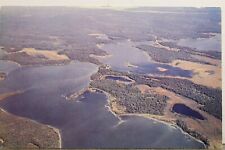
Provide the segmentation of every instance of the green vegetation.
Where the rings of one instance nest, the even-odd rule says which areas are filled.
[[[81,62],[90,62],[98,65],[102,63],[100,62],[96,59],[92,57],[90,57],[90,54],[98,55],[99,56],[103,56],[107,54],[106,52],[97,48],[92,48],[90,49],[81,49],[71,50],[67,50],[60,52],[60,54],[64,54],[68,56],[71,60],[77,60]]]
[[[153,77],[139,74],[135,74],[120,72],[114,71],[109,68],[109,69],[105,66],[101,66],[96,74],[91,77],[92,80],[100,80],[101,76],[105,75],[109,75],[126,76],[132,79],[137,82],[134,84],[145,84],[151,87],[161,87],[175,93],[191,99],[202,105],[200,109],[205,111],[214,116],[220,119],[222,119],[222,93],[221,89],[216,89],[193,83],[193,82],[186,79],[171,78],[165,77]]]
[[[116,98],[116,102],[120,105],[125,107],[127,112],[130,113],[147,113],[151,114],[162,115],[164,111],[164,109],[166,105],[166,101],[169,97],[159,95],[155,93],[147,93],[143,94],[139,89],[135,87],[135,84],[125,84],[119,83],[114,80],[106,79],[102,79],[100,78],[104,75],[115,75],[119,76],[123,75],[128,75],[127,73],[117,72],[107,68],[106,66],[101,66],[96,74],[92,75],[91,79],[93,80],[90,85],[91,87],[100,89],[110,94],[114,97]]]
[[[157,95],[156,93],[152,93],[142,94],[139,90],[139,89],[132,86],[133,85],[118,84],[116,81],[107,79],[102,79],[104,80],[99,80],[91,82],[91,87],[97,88],[102,90],[110,94],[114,97],[116,98],[116,102],[120,105],[125,107],[126,108],[126,112],[131,113],[147,113],[151,114],[162,115],[166,104],[167,97],[165,96]]]
[[[136,47],[140,49],[141,50],[146,51],[151,57],[153,59],[156,61],[164,63],[171,63],[172,61],[177,59],[182,60],[190,61],[195,62],[206,64],[210,64],[211,65],[209,62],[201,61],[191,56],[191,51],[182,51],[184,50],[178,51],[173,51],[167,50],[163,48],[160,48],[148,45],[140,45]]]
[[[222,119],[222,93],[221,89],[216,89],[196,84],[188,80],[184,79],[173,78],[161,77],[152,77],[141,75],[129,74],[128,76],[139,84],[146,84],[152,87],[161,87],[168,90],[175,92],[175,93],[191,99],[204,106],[200,107],[200,109],[201,109],[216,117],[220,119]]]
[[[59,137],[57,133],[51,128],[45,125],[40,124],[23,118],[19,118],[10,114],[0,110],[0,149],[3,148],[14,148],[12,149],[19,148],[21,149],[26,148],[59,148]]]
[[[37,56],[31,56],[25,53],[25,52],[22,52],[18,53],[14,53],[8,54],[3,57],[3,60],[10,60],[18,63],[22,65],[45,65],[43,64],[47,65],[60,64],[67,63],[70,61],[68,60],[51,60],[44,58],[46,57],[41,56],[35,57]]]
[[[204,56],[216,59],[221,59],[221,54],[220,52],[212,51],[200,51],[196,49],[191,48],[177,45],[177,44],[173,42],[168,42],[163,41],[159,42],[161,45],[166,46],[172,48],[176,48],[180,50],[191,54],[196,55]],[[210,35],[205,35],[208,36]]]
[[[185,122],[179,119],[177,120],[176,121],[177,126],[179,126],[182,130],[186,132],[192,136],[200,140],[208,147],[209,145],[209,140],[205,137],[196,131],[194,131],[188,128]]]

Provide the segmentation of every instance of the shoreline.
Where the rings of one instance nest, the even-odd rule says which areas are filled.
[[[138,114],[124,113],[125,114],[120,114],[120,116],[136,116],[143,117],[147,119],[153,120],[167,125],[173,128],[179,129],[183,134],[187,135],[191,138],[203,144],[207,150],[207,145],[202,141],[199,139],[194,137],[186,132],[174,122],[171,120],[170,122],[168,119],[168,121],[155,117],[151,117],[151,113],[149,116],[146,116],[146,114]]]
[[[93,92],[94,91],[96,91],[97,93],[98,90],[102,92],[107,96],[107,102],[109,103],[104,106],[116,117],[121,121],[123,121],[120,116],[127,115],[131,115],[144,117],[148,119],[154,120],[161,123],[166,124],[172,127],[179,128],[182,132],[183,133],[196,140],[204,144],[205,147],[207,148],[207,147],[204,143],[204,142],[194,137],[186,132],[178,126],[173,121],[172,119],[171,121],[169,120],[167,121],[162,118],[159,117],[161,116],[152,116],[150,113],[149,116],[145,116],[145,114],[136,114],[119,112],[115,112],[112,105],[111,105],[113,101],[115,98],[112,97],[110,93],[108,93],[103,90],[96,88],[90,87],[90,82],[88,87],[86,88],[81,89],[81,91],[75,93],[75,97],[76,95],[77,97],[81,95],[86,91],[89,90]],[[24,118],[39,124],[46,125],[51,128],[57,133],[59,140],[59,148],[63,147],[62,146],[62,138],[60,132],[60,130],[52,126],[47,124],[43,124],[34,120],[28,118],[22,117],[20,118]],[[64,64],[56,64],[56,65],[57,66],[66,65]],[[72,61],[68,63],[74,63],[74,61]],[[16,115],[15,115],[17,117],[21,117]],[[10,113],[8,112],[4,110],[5,112]],[[56,66],[54,65],[52,65],[50,66]],[[74,96],[73,94],[70,96]],[[20,94],[20,93],[21,92],[17,93]],[[1,110],[3,109],[1,108],[0,108]],[[45,65],[40,65],[43,66]],[[95,72],[97,71],[92,71]],[[114,107],[116,107],[115,105]]]
[[[25,91],[17,91],[13,92],[8,92],[0,94],[0,101],[6,99],[8,97],[14,96],[18,94],[21,94]]]
[[[91,88],[90,91],[92,92],[98,90],[104,93],[107,97],[107,101],[109,105],[108,105],[110,112],[114,113],[112,114],[114,115],[118,118],[119,118],[120,121],[124,121],[121,118],[121,116],[136,116],[143,117],[147,119],[156,121],[160,123],[164,124],[173,128],[176,128],[180,130],[183,134],[187,135],[191,138],[203,144],[206,149],[210,147],[210,145],[208,146],[202,141],[201,140],[194,137],[188,133],[186,132],[174,122],[171,120],[170,122],[169,120],[167,121],[159,118],[157,118],[161,116],[157,116],[153,117],[151,114],[147,114],[150,116],[146,116],[146,114],[141,114],[133,113],[135,114],[129,113],[124,113],[126,112],[122,113],[116,112],[113,111],[114,110],[111,105],[112,99],[112,98],[111,94],[108,93],[103,90],[96,88]]]
[[[63,148],[62,147],[62,137],[59,129],[50,125],[47,125],[48,127],[54,130],[57,134],[59,138],[59,149]],[[43,125],[45,125],[44,123]],[[38,121],[38,123],[39,123],[39,122]],[[41,122],[41,124],[42,124],[42,123]]]
[[[84,88],[83,88],[80,90],[71,94],[68,96],[62,96],[66,98],[65,99],[70,101],[71,100],[75,100],[76,99],[83,94],[84,94],[85,90],[86,92],[88,88],[86,87]]]
[[[36,124],[42,125],[46,126],[54,131],[58,136],[59,140],[58,139],[59,147],[56,148],[59,149],[57,148],[61,149],[62,147],[61,148],[62,144],[62,143],[60,131],[59,129],[50,125],[41,123],[35,120],[24,117],[23,117],[16,115],[13,114],[0,107],[0,110],[3,112],[7,113],[20,119],[23,119],[24,121],[24,119]]]
[[[93,92],[97,92],[97,90],[98,90],[102,92],[106,95],[108,104],[105,105],[105,108],[109,108],[108,109],[115,117],[119,119],[119,121],[122,121],[121,117],[115,113],[112,109],[110,105],[110,99],[113,97],[111,95],[103,90],[97,88],[89,87],[88,87],[87,91]]]

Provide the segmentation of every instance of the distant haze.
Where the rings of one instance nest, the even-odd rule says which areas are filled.
[[[165,1],[159,0],[1,0],[0,2],[0,6],[69,6],[88,7],[132,7],[151,6],[192,6],[197,7],[216,6],[221,6],[222,2],[219,0],[209,0],[205,1],[199,0],[169,0]]]

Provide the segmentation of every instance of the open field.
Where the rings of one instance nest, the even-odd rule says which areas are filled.
[[[199,139],[203,140],[212,148],[217,148],[221,147],[221,120],[209,114],[215,114],[211,110],[207,110],[207,103],[210,103],[210,101],[214,101],[216,100],[210,100],[212,98],[208,97],[210,99],[206,101],[206,106],[202,102],[204,101],[199,101],[195,100],[195,92],[187,97],[184,90],[178,85],[184,82],[185,86],[194,86],[190,88],[188,88],[194,90],[195,86],[200,86],[193,83],[183,79],[169,78],[168,79],[161,77],[162,78],[156,77],[138,76],[130,74],[126,74],[119,72],[117,72],[101,67],[94,77],[90,87],[92,87],[100,89],[110,94],[110,105],[112,109],[115,113],[120,115],[125,114],[133,114],[153,118],[176,125],[177,120],[182,120],[185,124],[187,132]],[[181,103],[201,113],[206,119],[201,121],[193,118],[183,116],[173,112],[172,108],[176,103]],[[139,110],[145,110],[140,103],[136,100],[141,98],[136,98],[136,95],[143,95],[143,101],[147,101],[149,96],[157,97],[158,104],[162,103],[163,99],[159,99],[160,95],[165,97],[166,99],[164,107],[160,105],[156,105],[152,106],[157,110],[161,110],[161,113],[155,113],[154,111],[139,111],[136,108],[142,108]],[[127,85],[113,81],[102,79],[102,76],[112,74],[119,76],[122,76],[126,75],[135,81],[135,82],[127,87]],[[207,96],[200,92],[204,92],[204,87],[200,89],[203,91],[199,91],[202,98]],[[143,104],[152,110],[151,105]],[[136,99],[135,103],[132,104],[132,99]],[[127,89],[130,92],[123,91]],[[209,96],[211,93],[205,93]],[[162,109],[160,109],[155,106],[158,106]],[[136,91],[138,89],[141,93]],[[137,110],[138,111],[130,111],[132,110]],[[210,95],[215,97],[216,95]],[[122,99],[125,99],[124,103]],[[131,110],[130,103],[132,107],[133,106]],[[219,97],[217,100],[216,101],[219,101]],[[208,112],[203,111],[204,109]],[[153,102],[151,99],[151,103]],[[209,106],[212,107],[212,105]]]
[[[170,64],[173,66],[181,68],[187,70],[192,70],[194,74],[192,78],[190,80],[197,84],[199,84],[214,88],[220,88],[222,87],[221,80],[222,82],[221,75],[221,67],[217,66],[208,65],[204,64],[201,64],[193,62],[181,60],[175,60]]]
[[[25,48],[22,50],[18,52],[24,52],[29,55],[35,57],[45,57],[46,59],[53,60],[69,60],[69,58],[65,55],[60,55],[56,52],[55,51],[43,50],[37,50],[33,48]]]
[[[209,142],[210,148],[214,149],[221,148],[221,141],[222,137],[221,136],[222,132],[221,128],[222,125],[220,120],[199,109],[200,105],[197,103],[187,98],[178,95],[165,89],[159,87],[153,88],[155,87],[150,87],[146,85],[137,85],[137,86],[142,92],[146,93],[151,92],[155,92],[161,95],[164,95],[168,97],[166,109],[165,107],[164,111],[165,111],[163,116],[159,116],[159,117],[155,115],[154,116],[146,114],[143,115],[147,117],[152,117],[160,120],[172,123],[176,123],[176,120],[179,119],[184,121],[186,125],[189,130],[192,130],[197,132],[205,137],[209,138]],[[193,118],[187,117],[182,116],[178,114],[172,112],[172,108],[175,103],[181,103],[186,105],[193,109],[194,109],[201,113],[207,119],[203,120],[198,120]]]
[[[59,54],[55,51],[41,50],[37,50],[33,48],[25,48],[21,50],[16,52],[7,53],[3,58],[3,60],[9,60],[13,61],[22,65],[41,65],[48,64],[46,65],[53,64],[60,64],[67,63],[70,61],[68,57],[65,55],[61,55]]]

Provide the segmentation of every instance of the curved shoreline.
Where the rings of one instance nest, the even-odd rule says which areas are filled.
[[[62,148],[62,141],[60,131],[59,129],[54,127],[50,125],[41,123],[32,119],[31,119],[24,117],[23,117],[16,115],[13,114],[0,107],[0,110],[4,112],[14,116],[18,118],[27,120],[33,123],[42,125],[46,126],[54,131],[58,136],[59,140],[58,141],[58,146],[60,146],[55,148]]]
[[[88,89],[87,87],[87,91],[93,92],[97,92],[97,90],[101,91],[102,92],[106,95],[107,99],[107,103],[109,103],[105,105],[106,109],[107,107],[108,109],[115,117],[119,119],[119,121],[121,121],[123,120],[119,117],[121,116],[119,116],[111,109],[110,104],[110,99],[112,98],[111,95],[103,90],[97,88],[89,87]]]
[[[154,118],[150,116],[148,117],[149,116],[145,116],[142,114],[133,114],[129,113],[119,114],[113,111],[113,109],[112,109],[110,104],[112,99],[112,98],[111,94],[108,93],[103,90],[96,88],[89,87],[88,89],[87,87],[87,91],[93,92],[97,92],[100,91],[104,93],[107,97],[107,104],[105,105],[112,114],[119,119],[119,123],[121,121],[123,121],[120,116],[126,116],[124,115],[131,116],[138,116],[143,117],[147,119],[154,120],[161,123],[165,124],[171,127],[179,129],[183,134],[187,135],[191,138],[203,144],[205,148],[207,148],[206,146],[201,140],[197,139],[181,129],[180,127],[175,124],[174,124],[171,122],[166,122],[162,120],[160,120],[156,118]],[[40,124],[45,125],[54,130],[57,134],[59,139],[58,144],[59,142],[59,148],[62,148],[62,139],[61,135],[60,130],[52,126],[47,124],[43,124],[37,121],[27,118],[15,115],[17,116],[15,117],[24,118],[30,120],[32,122]],[[5,112],[10,113],[5,110],[1,108],[0,109],[3,110]]]
[[[171,121],[172,122],[168,121],[164,121],[153,117],[151,117],[151,113],[149,116],[145,116],[144,114],[137,114],[133,113],[135,114],[129,113],[117,113],[112,110],[114,109],[112,109],[110,104],[112,100],[112,98],[111,94],[108,93],[103,90],[96,88],[91,88],[93,87],[89,88],[88,89],[88,90],[93,91],[93,90],[96,91],[98,90],[104,93],[107,97],[108,107],[110,112],[118,118],[119,118],[120,121],[123,121],[120,116],[136,116],[143,117],[147,119],[153,120],[164,124],[169,126],[173,128],[179,129],[183,134],[188,135],[188,136],[196,141],[197,141],[203,144],[205,148],[205,149],[209,147],[202,141],[201,140],[194,137],[186,132],[180,127],[176,125],[176,124]]]
[[[183,130],[178,126],[177,125],[172,123],[173,122],[167,122],[156,118],[150,117],[152,116],[146,117],[148,116],[143,116],[140,114],[129,114],[123,113],[125,114],[121,113],[121,114],[117,112],[113,112],[115,111],[113,110],[111,105],[112,99],[111,101],[112,97],[111,94],[106,92],[103,90],[96,88],[90,88],[88,85],[87,89],[82,89],[82,92],[77,96],[84,94],[82,93],[86,91],[84,90],[94,89],[104,92],[104,93],[107,97],[107,100],[108,104],[106,106],[111,113],[115,116],[121,121],[122,120],[120,116],[127,115],[141,116],[146,118],[155,120],[159,122],[161,122],[168,125],[178,128],[184,133],[188,135],[194,139],[198,141],[199,141],[205,145],[201,140],[197,139],[189,134]],[[44,124],[42,125],[46,125],[53,129],[58,135],[59,139],[59,146],[61,149],[62,145],[62,138],[60,132],[60,130],[50,125]],[[57,64],[53,65],[49,65],[52,66],[57,66],[66,65],[64,64]],[[32,121],[38,123],[43,124],[41,123],[36,121],[28,118],[25,118]],[[74,61],[69,62],[72,63],[74,63]],[[44,65],[39,65],[42,66],[46,66]],[[19,116],[15,115],[18,117],[21,117]],[[26,117],[22,117],[20,118],[24,118]],[[97,71],[92,71],[95,72]],[[91,74],[93,74],[92,72]]]
[[[59,140],[59,147],[61,150],[62,146],[62,139],[61,134],[59,129],[50,125],[47,125],[48,127],[52,129],[58,134]],[[43,125],[45,125],[44,123]],[[39,122],[38,121],[38,123],[39,123]],[[41,124],[42,124],[42,123],[41,122]]]
[[[62,138],[60,129],[57,128],[51,125],[40,122],[30,118],[24,117],[11,113],[0,107],[0,111],[1,109],[2,111],[12,115],[18,118],[24,119],[27,120],[32,123],[39,124],[39,126],[45,126],[45,127],[50,129],[53,130],[53,134],[55,132],[57,136],[57,141],[55,141],[54,144],[58,146],[54,147],[51,148],[62,148]],[[20,65],[19,68],[34,67],[43,67],[50,66],[54,67],[57,66],[64,66],[70,64],[76,64],[77,62],[79,63],[79,61],[71,60],[70,61],[62,63],[56,64],[45,64],[27,65]],[[8,97],[19,94],[23,93],[25,91],[14,91],[16,92],[12,92],[0,94],[0,100],[3,100],[7,98]],[[98,70],[98,69],[97,65],[94,64],[89,62],[80,62],[80,63],[89,64],[96,66],[95,69],[87,75],[91,75],[97,72]],[[72,93],[72,96],[78,97],[78,96],[83,94],[84,90],[85,92],[87,87],[88,89],[88,85],[86,88],[81,89],[79,95],[73,95]],[[16,62],[9,60],[2,60],[8,62],[8,61],[11,62],[17,63]],[[56,142],[58,143],[55,144],[55,142]],[[65,98],[66,100],[66,97]]]
[[[124,114],[120,114],[120,116],[136,116],[143,117],[147,119],[153,120],[167,125],[173,128],[179,129],[183,134],[187,135],[191,138],[201,143],[205,146],[206,149],[207,147],[207,145],[202,141],[201,140],[194,137],[186,132],[180,127],[176,125],[176,124],[171,121],[172,122],[166,121],[165,121],[149,116],[151,115],[147,116],[146,116],[142,114],[134,114],[126,113]]]

